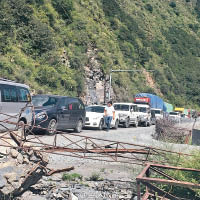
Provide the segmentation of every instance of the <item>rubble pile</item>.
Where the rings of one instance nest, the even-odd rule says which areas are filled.
[[[47,158],[43,155],[42,156],[39,152],[32,149],[26,150],[26,151],[19,148],[18,149],[12,148],[8,148],[7,151],[7,155],[1,157],[0,162],[0,199],[10,199],[11,197],[15,197],[20,196],[24,192],[31,186],[37,183],[42,177],[45,173],[45,168],[48,163],[48,162]]]
[[[46,167],[48,163],[48,159],[45,153],[39,153],[39,149],[28,146],[23,144],[22,140],[19,139],[17,132],[9,132],[0,137],[0,195],[0,199],[6,200],[8,199],[12,199],[21,195],[31,186],[35,184],[48,172]]]

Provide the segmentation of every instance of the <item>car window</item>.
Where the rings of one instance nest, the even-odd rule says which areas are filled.
[[[2,86],[2,101],[5,102],[17,102],[18,100],[17,93],[17,89],[15,87],[11,87],[7,86],[6,88],[6,86]]]
[[[104,113],[104,109],[106,109],[102,106],[90,106],[86,108],[87,113],[88,112],[91,112]]]
[[[134,112],[137,112],[138,111],[137,106],[131,106],[131,110]]]
[[[139,107],[139,111],[142,112],[147,113],[147,108],[145,107]]]
[[[19,101],[22,102],[27,102],[31,101],[31,97],[29,92],[28,89],[24,88],[20,88],[18,89],[19,93]]]
[[[59,106],[60,108],[69,109],[68,104],[69,103],[67,98],[62,98],[59,104]]]
[[[69,105],[68,106],[69,110],[81,110],[85,109],[85,107],[83,103],[78,99],[70,99],[69,101]]]
[[[57,103],[58,99],[54,97],[44,96],[33,96],[32,101],[34,106],[36,107],[40,107],[45,106],[43,107],[48,106],[55,106]]]
[[[114,106],[115,110],[128,111],[129,111],[129,105],[119,104],[115,104]]]

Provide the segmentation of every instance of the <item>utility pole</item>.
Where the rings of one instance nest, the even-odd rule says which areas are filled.
[[[112,77],[112,72],[141,72],[144,70],[134,70],[136,69],[131,70],[131,69],[124,70],[118,69],[120,70],[112,70],[111,68],[109,76],[109,87],[108,98],[110,102],[111,96],[111,91]],[[155,71],[156,70],[145,70],[149,72]]]

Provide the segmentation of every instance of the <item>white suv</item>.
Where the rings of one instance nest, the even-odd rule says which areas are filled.
[[[138,121],[139,115],[137,105],[132,103],[116,103],[113,105],[115,109],[115,114],[116,112],[119,116],[119,124],[123,125],[126,129],[127,128],[131,125],[134,125],[136,128],[138,125]]]

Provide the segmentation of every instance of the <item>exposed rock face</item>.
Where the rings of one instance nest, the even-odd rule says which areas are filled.
[[[86,90],[85,103],[89,105],[89,104],[93,104],[102,103],[106,100],[104,100],[105,88],[105,79],[104,74],[100,67],[100,62],[99,64],[96,58],[97,56],[97,49],[93,48],[94,47],[89,47],[87,54],[88,58],[88,64],[89,65],[85,66],[86,82]]]
[[[101,66],[97,59],[97,55],[98,51],[97,49],[91,46],[88,49],[87,53],[88,59],[88,65],[83,69],[85,69],[86,79],[86,92],[85,90],[86,95],[84,100],[87,105],[94,104],[100,104],[104,103],[108,101],[109,81],[109,74],[107,75],[106,76],[101,68]],[[114,93],[112,89],[111,88],[111,95],[113,99]]]

